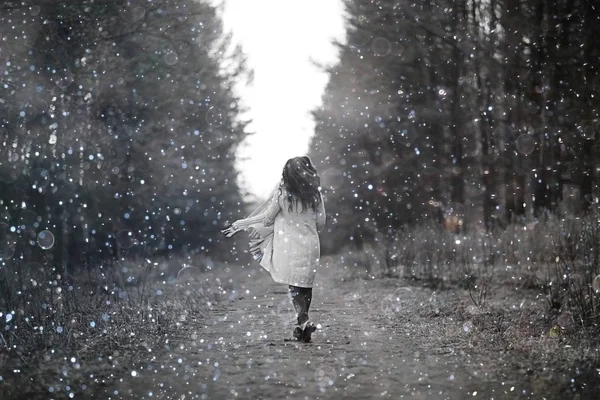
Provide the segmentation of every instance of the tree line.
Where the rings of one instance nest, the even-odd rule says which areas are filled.
[[[47,261],[53,265],[72,268],[133,252],[141,255],[171,252],[202,253],[216,259],[231,259],[230,244],[222,248],[219,233],[224,221],[238,215],[243,204],[234,166],[236,148],[247,135],[232,85],[246,74],[243,56],[224,34],[216,7],[207,1],[181,0],[144,0],[84,1],[27,0],[4,2],[0,9],[0,133],[2,140],[0,166],[0,258],[14,262]]]
[[[323,184],[335,230],[345,233],[336,237],[366,240],[376,232],[391,231],[435,217],[456,231],[476,227],[487,230],[501,229],[512,223],[551,214],[564,215],[586,212],[598,194],[598,141],[600,126],[598,94],[600,50],[594,43],[600,32],[600,11],[592,0],[489,0],[433,0],[414,3],[401,0],[346,0],[347,38],[338,45],[341,60],[327,71],[330,78],[323,97],[323,105],[314,111],[316,129],[310,152],[323,174]]]

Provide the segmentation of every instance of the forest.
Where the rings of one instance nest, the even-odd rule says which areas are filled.
[[[203,2],[187,1],[159,1],[148,5],[143,1],[109,1],[56,2],[48,1],[4,2],[2,27],[0,125],[2,136],[2,153],[0,199],[2,218],[2,252],[7,260],[16,257],[25,261],[42,257],[49,258],[55,266],[69,270],[141,249],[149,254],[168,251],[206,254],[219,259],[228,258],[229,252],[219,251],[218,233],[223,221],[242,207],[242,196],[237,185],[237,173],[234,167],[236,146],[247,136],[232,89],[233,81],[245,73],[243,57],[223,33],[214,7]],[[37,245],[38,233],[47,230],[48,249]]]
[[[526,1],[494,0],[436,1],[410,4],[399,1],[347,1],[347,43],[339,43],[340,63],[327,69],[330,77],[321,107],[313,111],[316,126],[310,152],[321,172],[331,223],[324,241],[325,252],[333,254],[348,251],[360,256],[354,264],[368,274],[400,275],[412,279],[459,283],[485,293],[498,267],[517,264],[521,279],[545,293],[553,310],[578,309],[578,324],[597,326],[599,321],[600,263],[598,259],[598,204],[600,169],[598,159],[600,124],[598,93],[600,51],[593,41],[599,36],[599,11],[592,1]]]
[[[314,112],[317,127],[311,148],[312,155],[323,171],[324,187],[335,204],[343,204],[335,229],[356,230],[354,237],[368,237],[376,229],[382,232],[417,223],[427,218],[437,219],[457,231],[480,229],[490,231],[548,216],[581,215],[595,203],[598,195],[598,135],[600,128],[598,109],[598,72],[599,48],[593,43],[599,34],[599,11],[591,1],[564,0],[546,1],[475,0],[437,1],[410,4],[399,1],[357,1],[347,2],[348,22],[347,43],[340,44],[340,62],[329,70],[330,80],[323,98],[323,106]]]

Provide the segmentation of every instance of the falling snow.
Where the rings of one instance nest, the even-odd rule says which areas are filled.
[[[316,331],[310,343],[292,337],[297,315],[287,286],[275,284],[250,253],[244,233],[228,240],[221,231],[252,211],[264,200],[243,191],[237,154],[251,134],[236,87],[253,79],[245,55],[222,27],[219,7],[205,0],[137,0],[62,2],[24,0],[0,5],[0,130],[3,156],[0,161],[0,398],[138,399],[317,398],[537,399],[594,398],[600,388],[598,344],[600,293],[600,157],[599,51],[594,42],[600,33],[600,10],[589,1],[438,1],[420,2],[345,0],[346,37],[335,46],[340,55],[333,65],[320,65],[329,78],[320,103],[309,116],[315,127],[308,153],[316,166],[327,213],[310,314]],[[281,98],[269,99],[281,105],[296,95],[281,81]],[[264,43],[275,62],[282,42]],[[264,149],[253,157],[270,158],[278,149]],[[318,29],[306,20],[306,30]]]

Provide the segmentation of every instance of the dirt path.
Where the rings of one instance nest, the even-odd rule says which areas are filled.
[[[331,269],[323,268],[317,279],[310,319],[321,325],[309,345],[291,340],[294,314],[285,286],[273,284],[265,273],[253,278],[247,277],[233,283],[236,300],[213,308],[209,316],[195,327],[189,337],[176,347],[157,354],[153,362],[126,376],[112,398],[161,399],[335,399],[409,398],[413,399],[522,398],[504,382],[488,382],[464,355],[441,349],[433,354],[425,353],[408,334],[398,331],[382,311],[382,300],[386,295],[375,282],[359,281],[342,284]]]

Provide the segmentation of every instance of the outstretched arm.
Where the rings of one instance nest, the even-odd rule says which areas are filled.
[[[227,237],[229,237],[241,230],[245,230],[251,226],[258,223],[262,223],[266,226],[271,225],[280,210],[279,201],[279,191],[275,191],[272,196],[267,209],[258,215],[236,221],[228,228],[222,231]]]
[[[279,200],[279,192],[275,192],[272,197],[267,209],[262,213],[253,217],[246,218],[235,222],[239,227],[243,229],[257,223],[262,223],[267,226],[272,224],[276,216],[280,212]]]

